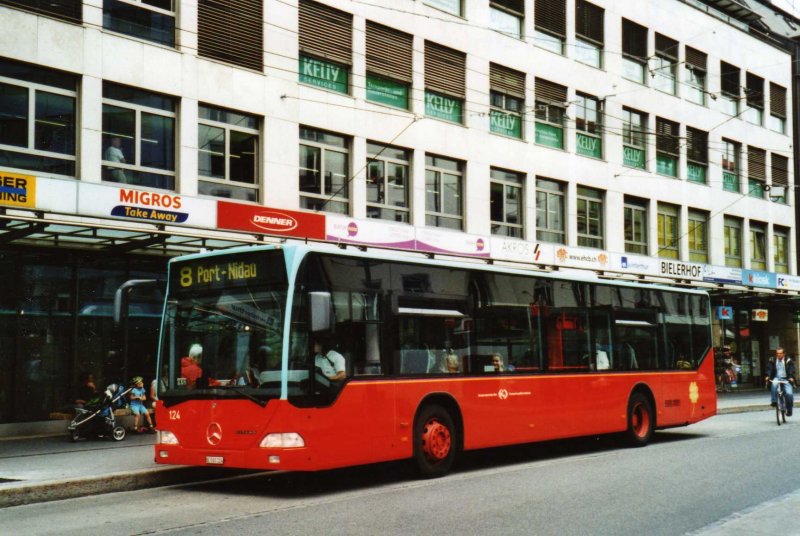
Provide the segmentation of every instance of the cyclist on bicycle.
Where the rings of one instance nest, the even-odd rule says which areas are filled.
[[[777,347],[775,353],[775,357],[769,359],[767,371],[767,380],[785,380],[789,382],[784,384],[786,399],[786,415],[791,417],[793,404],[793,386],[795,382],[795,365],[791,358],[786,357],[783,348]],[[771,392],[771,407],[777,406],[777,393],[778,383],[773,382],[770,384]]]

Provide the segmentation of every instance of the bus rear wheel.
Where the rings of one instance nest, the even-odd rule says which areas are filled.
[[[421,476],[425,478],[433,478],[445,475],[450,471],[455,462],[458,442],[457,432],[452,417],[448,411],[437,405],[429,405],[422,410],[415,423],[414,438],[414,458]]]
[[[632,394],[628,404],[627,419],[628,425],[626,435],[627,442],[632,446],[644,446],[648,444],[653,434],[655,425],[653,409],[649,399],[643,394],[638,392]]]

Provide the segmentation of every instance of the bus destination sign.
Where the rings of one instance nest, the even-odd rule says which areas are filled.
[[[171,268],[171,278],[170,285],[173,290],[179,292],[228,288],[268,284],[276,282],[275,270],[269,270],[267,266],[274,264],[266,261],[273,259],[276,252],[263,252],[257,255],[249,254],[243,256],[209,257],[174,263]],[[282,263],[274,265],[275,269],[282,267]]]

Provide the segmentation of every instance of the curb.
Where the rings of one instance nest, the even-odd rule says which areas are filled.
[[[754,412],[765,411],[773,409],[767,404],[762,405],[755,405],[734,407],[722,408],[717,408],[717,415],[727,414],[744,413]]]

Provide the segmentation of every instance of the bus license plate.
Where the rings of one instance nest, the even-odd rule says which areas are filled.
[[[206,456],[206,463],[209,464],[213,464],[220,465],[224,464],[224,458],[221,456]]]

